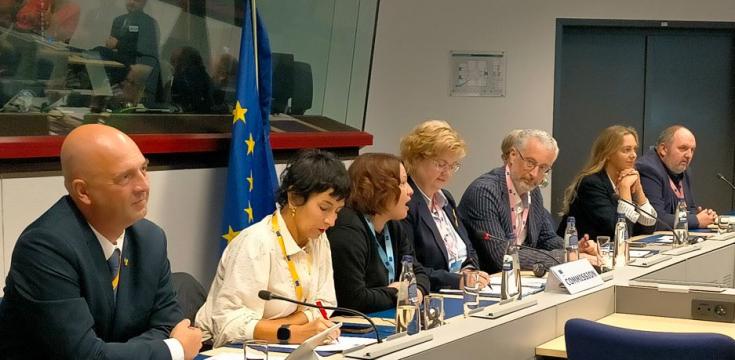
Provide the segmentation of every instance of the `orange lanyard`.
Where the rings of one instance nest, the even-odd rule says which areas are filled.
[[[287,254],[285,244],[282,236],[280,232],[279,226],[276,213],[274,213],[272,217],[272,228],[278,238],[280,247],[287,261],[289,269],[294,285],[296,294],[296,298],[301,301],[305,300],[303,297],[303,290],[299,278],[299,276],[294,263],[290,256]]]

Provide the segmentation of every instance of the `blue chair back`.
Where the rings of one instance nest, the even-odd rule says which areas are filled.
[[[735,340],[727,336],[713,333],[676,333],[643,331],[621,328],[581,319],[571,319],[565,323],[565,338],[568,360],[581,360],[585,359],[600,360],[650,359],[685,360],[695,359],[699,360],[710,359],[735,359]]]

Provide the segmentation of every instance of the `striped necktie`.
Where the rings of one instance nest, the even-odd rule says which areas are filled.
[[[111,283],[113,291],[115,294],[119,283],[120,271],[120,264],[121,252],[119,248],[115,248],[114,252],[108,260],[107,260],[112,279]]]

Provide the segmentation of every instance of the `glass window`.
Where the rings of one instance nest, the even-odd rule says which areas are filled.
[[[27,113],[48,119],[51,133],[64,133],[81,123],[92,122],[120,113],[139,114],[135,118],[144,120],[147,114],[221,114],[225,120],[231,112],[235,96],[242,17],[242,0],[0,0],[0,117]],[[329,0],[317,1],[270,0],[256,2],[270,37],[274,67],[273,112],[302,116],[324,116],[357,128],[362,128],[366,99],[373,34],[378,0]],[[212,121],[216,116],[207,116],[201,121]]]

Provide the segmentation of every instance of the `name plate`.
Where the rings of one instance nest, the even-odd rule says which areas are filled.
[[[575,294],[580,292],[603,284],[603,280],[600,276],[594,269],[591,264],[587,259],[582,259],[576,261],[564,263],[550,268],[550,275],[547,281],[546,290],[551,291],[565,290],[570,294]]]

